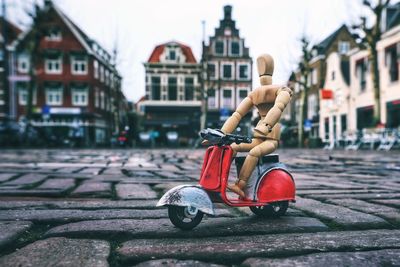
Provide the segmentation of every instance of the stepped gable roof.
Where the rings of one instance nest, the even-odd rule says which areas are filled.
[[[182,51],[186,58],[185,64],[186,63],[197,63],[197,62],[190,47],[179,42],[175,41],[171,41],[160,45],[157,45],[153,51],[149,58],[148,63],[159,63],[160,61],[160,56],[163,52],[166,46],[172,45],[176,45],[180,47]]]

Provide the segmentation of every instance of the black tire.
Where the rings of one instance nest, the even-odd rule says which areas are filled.
[[[250,206],[250,210],[255,214],[258,216],[262,217],[275,218],[282,216],[286,213],[289,203],[288,201],[282,201],[278,202],[275,202],[268,205],[262,206]]]
[[[183,230],[190,230],[197,226],[202,220],[204,213],[199,210],[198,209],[196,214],[191,216],[188,215],[187,212],[188,207],[174,206],[168,206],[168,212],[169,218],[173,225]]]

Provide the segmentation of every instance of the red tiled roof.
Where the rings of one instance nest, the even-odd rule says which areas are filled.
[[[197,63],[197,62],[194,56],[190,47],[178,42],[170,42],[156,46],[151,55],[149,58],[148,63],[156,63],[160,62],[160,56],[163,52],[165,47],[166,46],[171,43],[176,43],[181,48],[184,55],[185,55],[186,59],[185,63]]]

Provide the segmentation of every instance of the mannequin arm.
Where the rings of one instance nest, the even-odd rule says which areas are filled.
[[[277,91],[276,95],[277,95],[274,105],[269,111],[266,115],[261,124],[255,128],[255,132],[256,131],[264,135],[267,135],[270,131],[271,133],[272,129],[279,120],[285,108],[290,101],[292,95],[292,91],[290,88],[286,87],[282,87]]]
[[[226,121],[221,129],[222,132],[227,133],[232,133],[238,125],[241,119],[250,111],[253,106],[252,99],[251,101],[250,97],[246,97],[239,105],[236,110],[227,121]]]

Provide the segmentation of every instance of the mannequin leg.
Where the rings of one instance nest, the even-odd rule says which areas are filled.
[[[242,189],[246,186],[248,180],[255,168],[260,157],[271,153],[276,150],[278,145],[278,141],[274,140],[267,140],[251,149],[249,153],[244,162],[239,174],[238,181],[232,185],[228,185],[229,189],[242,197],[246,197]]]

